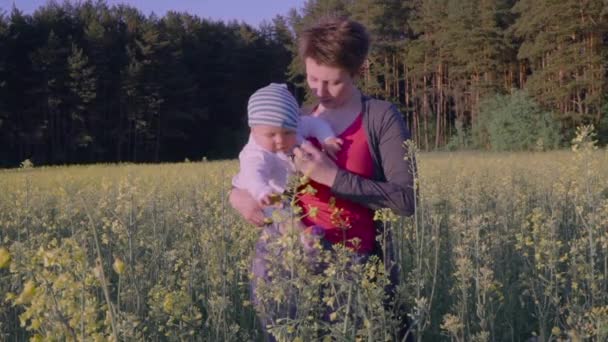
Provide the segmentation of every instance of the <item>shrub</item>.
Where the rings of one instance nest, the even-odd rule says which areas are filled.
[[[473,128],[473,138],[477,147],[487,148],[500,151],[513,151],[543,149],[553,149],[558,147],[560,143],[560,126],[553,118],[551,113],[541,109],[538,104],[523,91],[517,91],[511,94],[505,95],[499,94],[481,101],[479,118]]]

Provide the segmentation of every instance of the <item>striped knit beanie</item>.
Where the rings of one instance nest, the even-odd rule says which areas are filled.
[[[248,107],[248,123],[250,127],[257,125],[267,125],[275,127],[279,127],[296,130],[298,125],[299,109],[297,102],[293,95],[290,93],[285,84],[272,83],[269,85],[259,89],[249,98]]]

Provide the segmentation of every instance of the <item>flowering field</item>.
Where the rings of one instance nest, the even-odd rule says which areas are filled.
[[[258,231],[242,221],[228,205],[226,194],[238,164],[234,161],[151,165],[106,165],[17,169],[0,173],[0,340],[21,341],[71,340],[232,341],[261,340],[261,333],[250,301],[248,280],[251,255]],[[393,243],[405,282],[398,288],[397,299],[407,305],[418,341],[525,341],[536,335],[540,341],[593,339],[599,341],[608,339],[608,151],[595,149],[583,131],[570,151],[501,154],[481,153],[435,153],[418,155],[419,195],[416,217],[403,219],[380,211],[377,216],[394,235]],[[327,340],[362,341],[392,340],[397,327],[395,317],[381,305],[386,277],[378,260],[365,266],[349,264],[348,251],[337,251],[323,274],[308,274],[298,266],[299,254],[295,251],[282,260],[290,271],[289,281],[263,288],[262,298],[272,298],[275,304],[293,297],[298,303],[298,312],[289,319],[279,320],[272,333],[284,340],[309,340],[321,331]],[[318,317],[319,308],[327,317]],[[281,241],[288,247],[292,240]]]

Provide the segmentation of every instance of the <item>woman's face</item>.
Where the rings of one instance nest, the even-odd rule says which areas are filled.
[[[338,108],[345,104],[351,97],[354,93],[355,86],[353,77],[349,72],[341,68],[328,66],[317,63],[314,59],[307,57],[305,60],[305,65],[308,85],[314,95],[318,100],[320,105],[325,108],[332,109]]]

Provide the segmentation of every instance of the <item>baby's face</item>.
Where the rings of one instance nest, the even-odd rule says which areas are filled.
[[[256,125],[251,128],[251,132],[255,142],[263,148],[274,153],[279,152],[289,153],[292,150],[296,143],[296,132],[290,129],[265,125]]]

